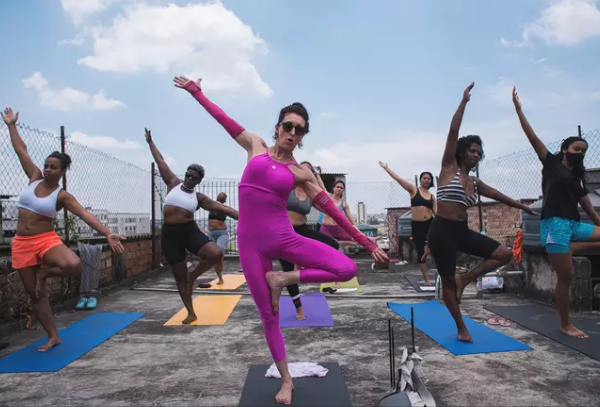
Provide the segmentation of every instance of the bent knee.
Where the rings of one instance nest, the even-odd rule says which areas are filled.
[[[81,260],[77,257],[73,257],[75,258],[67,259],[60,268],[64,271],[69,273],[71,275],[76,275],[81,273]]]
[[[505,246],[504,247],[503,245],[498,247],[494,253],[493,258],[504,263],[508,263],[511,260],[513,256],[512,252]]]
[[[220,247],[215,243],[211,243],[209,247],[207,244],[207,247],[203,249],[202,257],[208,261],[213,263],[217,263],[220,262],[223,257],[223,253]]]
[[[348,281],[355,277],[357,272],[357,267],[355,263],[351,261],[349,261],[342,270],[337,273],[343,281]]]

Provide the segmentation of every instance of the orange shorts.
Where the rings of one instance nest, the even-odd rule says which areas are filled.
[[[20,269],[28,267],[39,266],[43,264],[42,260],[47,251],[56,246],[63,244],[61,238],[57,235],[55,231],[52,231],[30,236],[15,236],[12,245],[12,265],[13,269]]]

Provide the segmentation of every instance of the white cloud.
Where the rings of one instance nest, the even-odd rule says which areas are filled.
[[[92,136],[79,131],[73,131],[70,135],[70,140],[79,144],[102,150],[137,150],[142,149],[142,145],[137,142],[128,140],[120,141],[112,137],[106,136]]]
[[[537,60],[532,59],[533,64],[539,64],[544,63],[548,60],[546,58],[542,58],[540,59],[535,59]]]
[[[22,81],[24,88],[37,90],[41,106],[53,108],[64,111],[83,110],[107,110],[119,108],[125,108],[128,106],[119,100],[107,98],[102,89],[97,93],[92,95],[87,92],[68,87],[57,90],[53,89],[40,72],[36,72]]]
[[[502,106],[507,106],[512,104],[512,90],[514,85],[509,82],[506,78],[500,77],[496,84],[487,88],[487,92],[490,99],[496,104]]]
[[[135,73],[148,70],[160,73],[172,72],[178,74],[185,74],[193,78],[204,77],[203,85],[207,90],[222,91],[232,91],[247,90],[262,98],[270,97],[272,93],[270,86],[264,82],[251,60],[252,56],[268,53],[266,43],[258,36],[232,12],[228,10],[219,2],[181,6],[170,4],[166,6],[152,6],[141,3],[135,3],[125,8],[124,14],[115,18],[110,26],[87,27],[85,31],[93,38],[93,54],[79,59],[78,64],[102,71]]]
[[[503,46],[518,46],[529,45],[532,37],[537,37],[550,45],[555,45],[572,46],[578,43],[600,35],[600,10],[598,9],[596,0],[562,0],[552,2],[547,8],[542,11],[542,15],[537,21],[527,24],[523,27],[522,42],[516,41],[508,41],[503,38],[500,41]]]
[[[337,113],[335,112],[330,111],[326,111],[319,114],[319,117],[325,119],[334,119],[338,117]]]
[[[78,25],[86,18],[98,12],[105,10],[112,4],[123,0],[61,0],[61,3],[66,14],[70,17],[74,24]]]
[[[67,46],[69,45],[78,46],[82,45],[85,41],[84,37],[80,35],[76,35],[73,39],[68,40],[66,39],[59,41],[58,45],[61,46]]]

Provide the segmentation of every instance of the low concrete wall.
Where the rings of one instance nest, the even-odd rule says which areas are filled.
[[[98,272],[99,276],[99,288],[116,284],[123,280],[144,274],[158,267],[161,262],[161,255],[160,236],[155,236],[155,258],[152,260],[152,238],[148,236],[129,238],[123,243],[125,250],[122,254],[112,252],[105,240],[96,242],[103,245],[103,251]],[[26,318],[26,315],[32,315],[32,306],[29,297],[25,291],[18,273],[10,268],[10,257],[4,256],[4,270],[0,270],[0,325],[19,321]],[[79,291],[80,278],[48,278],[48,290],[51,306],[60,305],[79,298]],[[75,245],[72,249],[77,253]]]
[[[521,276],[512,276],[504,278],[504,285],[507,291],[524,297],[536,299],[551,303],[555,303],[555,288],[557,280],[556,272],[550,266],[546,253],[530,253],[523,251],[521,263],[516,263],[513,259],[507,266],[506,270],[520,270],[525,273]],[[573,310],[584,311],[598,308],[598,304],[594,300],[593,284],[600,276],[600,259],[596,256],[589,258],[585,257],[573,256],[573,276],[571,290],[571,306]],[[415,263],[417,262],[417,255],[413,243],[407,239],[400,239],[399,244],[399,249],[404,260]],[[482,260],[459,252],[457,267],[465,267],[468,271]],[[436,268],[435,264],[429,256],[428,261],[428,268]]]

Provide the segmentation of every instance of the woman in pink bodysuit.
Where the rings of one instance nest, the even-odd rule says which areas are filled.
[[[284,341],[279,325],[279,300],[282,290],[290,284],[348,281],[356,275],[356,266],[353,261],[340,252],[325,244],[296,234],[289,220],[286,209],[288,197],[294,187],[302,187],[316,208],[326,213],[356,241],[371,252],[376,262],[388,261],[386,254],[374,243],[356,229],[333,203],[326,192],[320,188],[314,176],[308,168],[297,164],[293,156],[293,151],[309,130],[308,113],[301,104],[295,103],[282,109],[275,130],[275,145],[269,148],[262,138],[245,130],[205,96],[200,88],[200,79],[195,83],[183,77],[175,77],[175,86],[186,90],[221,124],[234,140],[248,152],[248,161],[239,186],[239,207],[238,242],[241,264],[250,290],[262,320],[266,340],[273,358],[282,378],[282,386],[275,398],[278,403],[291,404],[293,385],[288,369]],[[272,271],[272,259],[284,259],[305,269],[297,271],[282,273]]]

